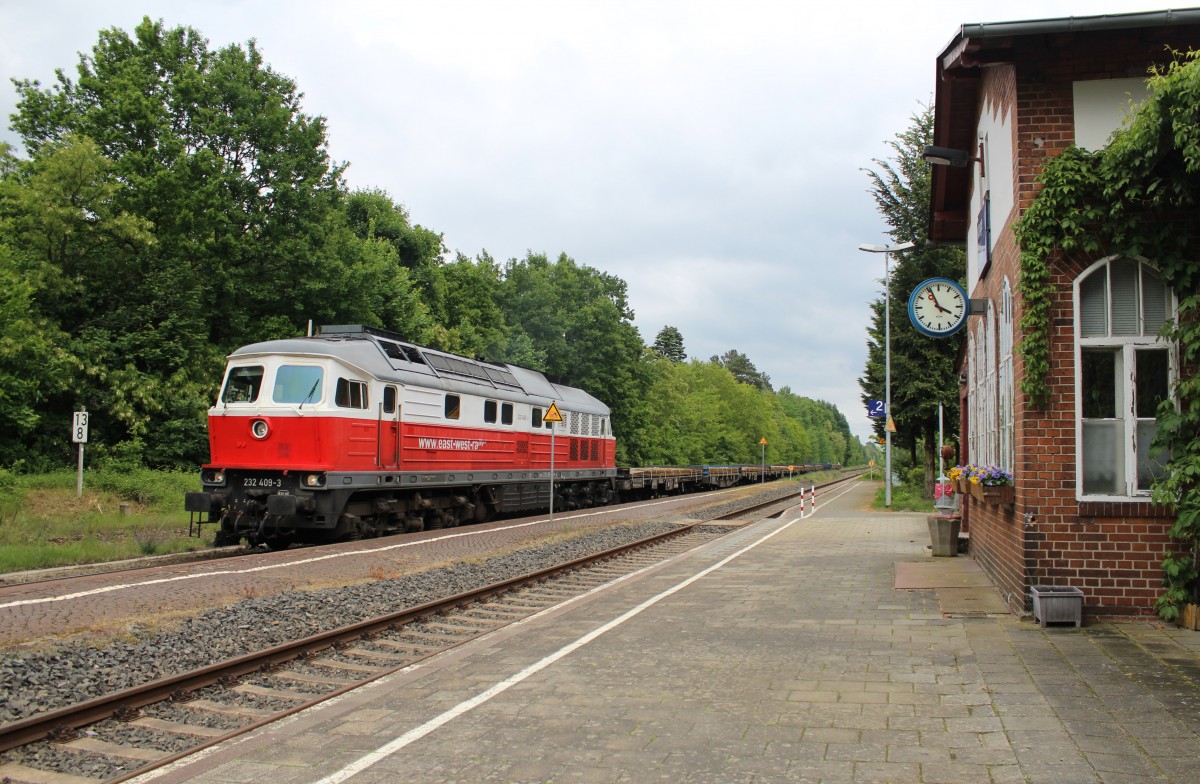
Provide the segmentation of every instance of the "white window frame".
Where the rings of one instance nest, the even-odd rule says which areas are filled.
[[[1013,293],[1009,280],[1006,275],[1002,281],[1001,301],[999,308],[999,356],[998,379],[998,465],[1015,474],[1015,387],[1013,371],[1014,307]]]
[[[999,465],[999,426],[997,408],[997,388],[998,384],[995,310],[988,299],[985,316],[968,336],[968,395],[969,427],[968,460],[973,464],[983,466]]]
[[[1157,333],[1122,336],[1082,337],[1081,288],[1084,281],[1117,261],[1128,257],[1113,255],[1093,263],[1073,281],[1075,395],[1074,399],[1076,499],[1080,501],[1103,501],[1118,502],[1141,501],[1149,497],[1150,491],[1138,489],[1136,432],[1138,419],[1134,410],[1134,397],[1137,349],[1167,347],[1169,362],[1168,388],[1173,391],[1178,377],[1177,347],[1158,337]],[[1120,349],[1122,362],[1120,375],[1125,384],[1120,404],[1122,408],[1125,481],[1126,493],[1120,495],[1084,493],[1083,449],[1083,352],[1085,348]],[[1166,319],[1173,320],[1178,310],[1178,301],[1175,292],[1168,288]],[[1145,327],[1139,273],[1138,311],[1139,331],[1145,333]],[[1159,278],[1157,270],[1145,258],[1128,258],[1139,265],[1139,272],[1145,268]],[[1109,305],[1106,317],[1111,324],[1111,286],[1107,286]]]

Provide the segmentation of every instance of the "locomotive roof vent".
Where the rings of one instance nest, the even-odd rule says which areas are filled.
[[[483,363],[456,355],[421,348],[406,342],[399,334],[383,329],[361,325],[325,325],[320,328],[320,337],[331,339],[372,339],[389,358],[428,365],[440,374],[445,373],[456,375],[482,384],[522,389],[521,384],[509,369],[502,365]]]

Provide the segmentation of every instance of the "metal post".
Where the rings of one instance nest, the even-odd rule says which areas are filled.
[[[886,419],[885,430],[885,508],[890,508],[892,500],[892,465],[891,458],[892,432],[888,426],[894,421],[892,418],[890,390],[890,251],[884,251],[885,265],[885,415]]]
[[[84,445],[81,441],[78,445],[78,458],[77,481],[77,497],[82,498],[83,482],[84,448]]]
[[[944,467],[942,453],[942,446],[944,443],[943,403],[939,402],[939,432],[938,430],[939,439],[937,448],[938,458],[938,476],[937,481],[941,486],[944,476]]]
[[[550,444],[551,448],[550,463],[550,495],[549,520],[553,522],[554,510],[555,482],[555,430],[556,426],[553,422],[551,425],[551,440]]]
[[[887,424],[885,428],[885,506],[890,508],[892,497],[892,465],[891,456],[892,432],[890,427],[895,426],[891,408],[890,381],[891,376],[890,369],[890,253],[898,251],[908,250],[915,247],[915,242],[907,241],[894,246],[860,245],[859,249],[866,252],[883,253],[885,261],[885,415]]]

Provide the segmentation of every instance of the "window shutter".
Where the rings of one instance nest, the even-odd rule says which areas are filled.
[[[1111,265],[1112,293],[1112,335],[1117,336],[1131,336],[1141,334],[1138,318],[1138,263],[1128,260],[1122,259],[1114,261]]]
[[[1107,277],[1105,268],[1100,268],[1081,283],[1080,294],[1081,337],[1104,337],[1108,336],[1107,313]]]
[[[1164,285],[1154,273],[1144,266],[1142,272],[1143,313],[1144,321],[1144,335],[1148,337],[1156,335],[1163,324],[1167,319],[1167,291]]]

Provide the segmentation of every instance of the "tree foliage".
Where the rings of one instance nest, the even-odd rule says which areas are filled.
[[[653,348],[655,354],[674,362],[684,362],[687,358],[682,335],[676,327],[668,325],[663,327],[657,335]]]
[[[738,381],[755,387],[764,391],[768,391],[772,389],[769,376],[759,371],[747,356],[734,349],[730,349],[720,356],[715,355],[710,359],[710,363],[726,368]]]

